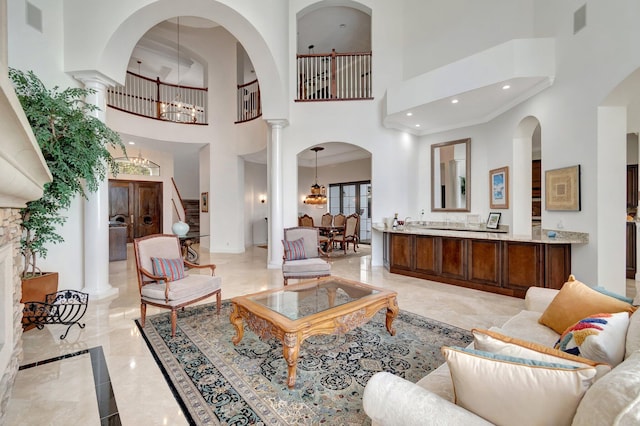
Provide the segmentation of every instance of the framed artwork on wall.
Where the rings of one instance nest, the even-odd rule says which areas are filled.
[[[202,192],[201,195],[201,212],[208,212],[208,192]]]
[[[545,171],[545,209],[549,211],[581,211],[580,188],[580,165]]]
[[[501,168],[490,170],[489,174],[490,182],[490,208],[495,209],[505,209],[509,208],[509,189],[508,185],[509,179],[508,166],[506,166]]]
[[[501,213],[497,212],[490,212],[489,215],[486,225],[487,230],[488,229],[496,229],[498,228],[501,215]]]

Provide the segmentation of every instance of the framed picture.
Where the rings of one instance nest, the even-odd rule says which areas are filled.
[[[487,229],[496,229],[498,228],[501,215],[501,213],[497,212],[490,212],[489,215],[486,226]]]
[[[545,171],[545,209],[549,211],[581,211],[580,190],[580,165],[558,169],[550,170]]]
[[[490,186],[490,208],[495,209],[505,209],[509,208],[509,192],[508,183],[509,181],[508,166],[503,168],[494,169],[489,172]]]
[[[208,192],[202,192],[201,195],[201,212],[208,212]]]

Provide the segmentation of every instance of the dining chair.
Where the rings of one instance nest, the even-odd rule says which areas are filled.
[[[282,241],[284,248],[284,252],[282,268],[283,273],[284,285],[286,286],[291,278],[295,279],[318,278],[329,276],[331,275],[331,265],[319,257],[323,252],[320,246],[320,236],[317,228],[311,227],[293,227],[284,229],[284,238]]]
[[[357,232],[359,223],[359,215],[354,213],[346,218],[345,229],[343,234],[338,234],[333,236],[333,241],[341,244],[345,254],[346,254],[348,247],[349,242],[353,242],[354,246],[354,252],[356,252],[357,245],[359,237]]]
[[[312,217],[307,214],[305,214],[299,218],[299,226],[312,227],[314,226],[314,221]]]
[[[333,225],[334,229],[333,236],[337,236],[345,234],[344,233],[344,229],[340,230],[339,229],[344,227],[345,225],[346,217],[343,213],[339,213],[334,216],[333,221]],[[336,242],[334,238],[333,244],[335,245]]]
[[[178,236],[165,234],[155,234],[134,239],[134,248],[137,276],[141,302],[141,326],[145,327],[146,311],[147,304],[171,310],[171,336],[175,337],[178,310],[214,295],[216,296],[217,312],[219,316],[221,305],[221,278],[215,275],[216,264],[199,265],[189,262],[183,259],[181,247]],[[191,274],[185,270],[185,266],[191,269],[208,270],[208,274]]]
[[[321,226],[325,227],[329,227],[332,226],[333,220],[333,216],[332,214],[327,212],[328,213],[323,214],[321,218]]]

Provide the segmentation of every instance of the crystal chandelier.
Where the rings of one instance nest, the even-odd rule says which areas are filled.
[[[175,98],[169,102],[161,103],[160,117],[166,120],[176,122],[190,122],[195,123],[197,120],[195,106],[185,103],[182,99],[180,91],[181,87],[180,68],[180,19],[178,15],[177,20],[177,73],[178,81]]]
[[[142,157],[140,150],[138,156],[131,159],[130,158],[130,162],[134,165],[138,167],[148,167],[150,163],[148,159]]]
[[[327,203],[326,190],[325,186],[318,185],[317,180],[317,156],[318,152],[325,149],[322,147],[314,147],[310,149],[315,152],[315,183],[311,187],[311,194],[307,195],[304,201],[305,204],[319,205],[323,205]]]

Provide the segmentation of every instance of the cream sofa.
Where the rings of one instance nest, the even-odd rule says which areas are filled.
[[[492,424],[454,403],[454,391],[448,365],[445,363],[415,384],[386,372],[377,373],[370,379],[365,388],[363,398],[364,409],[374,425],[390,426],[429,425],[487,425]],[[640,309],[631,316],[627,332],[625,360],[594,383],[584,395],[573,418],[573,425],[640,425]],[[559,291],[550,289],[530,288],[525,297],[525,309],[510,319],[500,328],[491,328],[499,333],[553,347],[560,335],[548,327],[538,323],[538,319]],[[505,395],[504,403],[509,404],[509,395]]]

